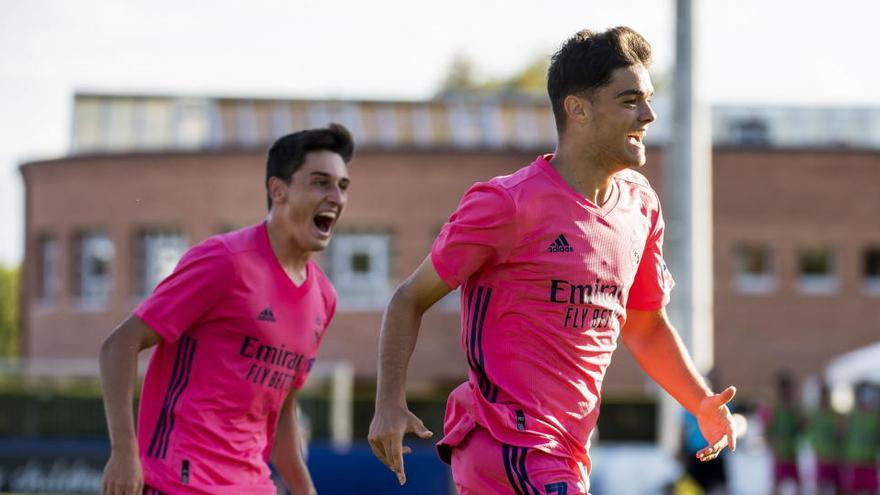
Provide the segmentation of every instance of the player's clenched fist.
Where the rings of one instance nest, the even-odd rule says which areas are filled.
[[[434,434],[426,428],[420,419],[404,407],[381,407],[377,406],[374,417],[370,426],[368,439],[373,452],[379,460],[391,469],[396,474],[401,486],[406,482],[403,459],[403,455],[411,452],[411,448],[402,446],[403,436],[407,433],[413,433],[423,439],[431,438]]]

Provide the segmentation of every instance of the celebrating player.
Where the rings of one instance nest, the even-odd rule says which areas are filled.
[[[269,150],[266,168],[266,184],[269,212],[265,221],[232,233],[212,237],[187,251],[174,271],[104,342],[100,357],[106,414],[113,451],[104,471],[103,490],[104,495],[177,494],[276,494],[267,463],[270,458],[286,483],[297,494],[315,494],[315,489],[300,452],[296,414],[296,394],[312,367],[323,335],[334,313],[337,294],[310,256],[326,247],[347,200],[349,181],[347,167],[355,146],[346,128],[332,123],[329,127],[302,131],[279,138]],[[156,345],[144,382],[135,436],[132,403],[138,352]]]
[[[709,445],[696,454],[700,459],[713,459],[726,447],[735,448],[732,418],[725,404],[735,395],[733,386],[715,395],[700,377],[664,311],[673,282],[662,256],[664,225],[657,196],[644,177],[633,170],[646,162],[644,137],[655,117],[650,101],[654,92],[648,72],[652,50],[643,37],[630,28],[618,27],[599,34],[586,30],[569,39],[553,57],[548,73],[548,89],[559,137],[556,153],[543,155],[515,173],[471,186],[435,241],[429,256],[392,296],[381,327],[377,402],[369,437],[375,455],[405,482],[402,439],[409,431],[425,439],[432,435],[406,405],[405,384],[408,362],[417,339],[422,314],[441,297],[461,285],[461,343],[469,365],[469,380],[450,393],[442,438],[437,447],[442,459],[450,463],[456,488],[463,494],[588,493],[590,464],[588,440],[598,417],[602,381],[619,336],[645,371],[696,417]]]

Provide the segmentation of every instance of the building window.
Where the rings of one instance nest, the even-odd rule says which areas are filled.
[[[166,277],[170,275],[189,245],[181,232],[170,230],[148,230],[139,233],[137,237],[135,262],[136,262],[135,292],[138,296],[147,297],[159,283]]]
[[[277,102],[272,106],[271,121],[271,135],[270,137],[273,141],[292,132],[294,127],[290,106],[284,102]]]
[[[763,120],[759,118],[748,118],[737,120],[730,123],[730,131],[731,141],[735,144],[761,147],[770,145],[770,131],[767,123]]]
[[[260,144],[257,113],[257,109],[253,102],[249,101],[242,101],[237,104],[236,109],[236,119],[237,125],[238,141],[242,146],[249,147],[255,147]]]
[[[880,246],[871,246],[866,249],[863,254],[862,269],[863,285],[866,292],[873,295],[880,295]]]
[[[382,105],[377,110],[377,122],[378,144],[385,146],[391,146],[397,143],[399,136],[398,125],[394,106],[389,105]]]
[[[147,100],[142,103],[143,121],[142,133],[138,138],[142,146],[149,149],[160,149],[170,147],[172,142],[171,128],[173,124],[174,110],[172,105],[168,100]]]
[[[309,127],[313,128],[322,127],[326,127],[331,121],[331,115],[328,107],[326,103],[316,101],[309,104],[308,117]]]
[[[760,243],[740,243],[734,247],[735,269],[734,286],[736,290],[743,293],[756,294],[769,293],[775,290],[777,284],[771,247]]]
[[[500,107],[496,104],[485,104],[480,107],[480,127],[484,145],[491,148],[500,148],[503,144],[503,125]]]
[[[515,121],[516,137],[513,145],[519,148],[532,149],[538,146],[539,140],[538,125],[537,116],[534,107],[527,105],[516,107],[515,116]]]
[[[111,286],[111,266],[114,255],[114,247],[112,242],[106,234],[99,232],[87,232],[77,236],[74,243],[74,256],[72,256],[74,272],[73,281],[73,290],[81,309],[90,310],[96,310],[103,309],[107,304],[109,299]]]
[[[411,112],[412,124],[412,129],[414,136],[415,143],[420,146],[427,146],[433,144],[434,139],[432,134],[434,134],[431,111],[429,107],[420,105],[412,108]]]
[[[390,294],[390,239],[388,234],[338,234],[334,235],[330,251],[329,269],[330,275],[339,294],[339,306],[344,309],[380,309],[384,307]]]
[[[49,236],[41,236],[38,241],[38,254],[39,258],[38,262],[37,297],[40,305],[47,307],[51,307],[55,305],[57,301],[59,292],[59,274],[58,270],[59,252],[59,245],[56,238]]]
[[[479,113],[462,101],[450,105],[449,110],[449,125],[452,132],[453,143],[457,146],[462,147],[472,147],[478,144],[480,139]]]
[[[101,144],[101,101],[95,98],[81,96],[77,96],[74,105],[74,120],[72,144],[72,149],[74,153],[83,153],[93,151],[100,148]]]
[[[181,99],[175,101],[174,112],[174,125],[177,147],[187,149],[196,149],[208,146],[211,133],[211,117],[214,113],[212,101],[204,99]]]
[[[798,264],[799,275],[798,282],[798,289],[805,294],[828,294],[836,292],[838,288],[838,281],[835,272],[835,259],[834,252],[828,248],[804,248],[799,251]]]
[[[353,136],[360,136],[363,134],[362,127],[362,120],[360,106],[355,103],[341,103],[336,106],[332,121],[339,123],[345,126]],[[324,128],[330,123],[329,121],[319,126]]]
[[[130,150],[134,144],[134,105],[132,101],[125,99],[109,98],[101,103],[101,149],[106,150]]]

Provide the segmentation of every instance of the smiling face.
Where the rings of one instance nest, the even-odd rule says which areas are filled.
[[[347,201],[347,191],[350,181],[345,163],[339,154],[323,150],[306,153],[304,162],[293,174],[289,183],[273,176],[269,182],[269,190],[272,201],[272,206],[270,212],[271,222],[279,227],[285,238],[298,250],[305,252],[321,251],[326,248],[330,240],[334,226],[340,217]]]
[[[646,161],[644,139],[648,126],[657,119],[651,104],[654,89],[647,70],[643,65],[638,64],[614,70],[609,85],[596,89],[590,97],[569,96],[577,99],[584,109],[579,136],[586,148],[590,150],[611,168],[619,169],[643,166]]]

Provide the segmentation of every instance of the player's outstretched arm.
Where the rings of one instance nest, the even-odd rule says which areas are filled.
[[[731,451],[736,450],[736,439],[732,416],[726,405],[734,396],[736,389],[731,387],[716,395],[708,387],[695,366],[679,336],[668,320],[665,308],[653,311],[627,310],[627,321],[622,331],[623,342],[646,373],[697,418],[701,431],[710,444],[696,454],[701,461],[711,460],[718,456],[725,447],[730,447]]]
[[[317,493],[302,454],[302,449],[301,431],[298,423],[296,401],[296,390],[291,390],[288,394],[280,412],[271,459],[273,464],[278,471],[293,494],[298,495],[316,495]]]
[[[143,477],[135,433],[132,406],[138,362],[137,357],[140,351],[157,344],[160,340],[160,336],[136,316],[131,316],[117,327],[104,342],[100,351],[100,370],[105,412],[111,444],[111,455],[105,468],[102,486],[102,495],[141,495],[143,488]]]
[[[406,374],[409,360],[415,347],[423,314],[437,301],[450,292],[450,288],[441,279],[434,268],[429,255],[420,266],[395,292],[390,301],[383,318],[379,346],[379,360],[375,412],[370,427],[368,440],[377,458],[397,474],[400,485],[406,482],[403,460],[403,454],[411,452],[409,448],[402,445],[403,436],[407,433],[413,433],[423,439],[430,438],[432,434],[417,417],[408,410],[405,394]]]

